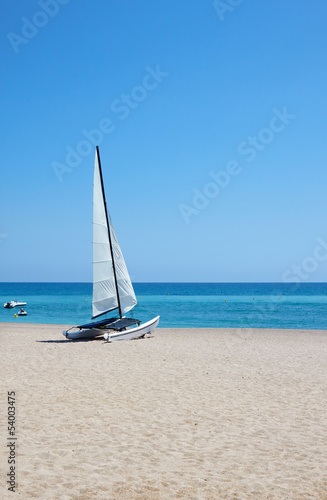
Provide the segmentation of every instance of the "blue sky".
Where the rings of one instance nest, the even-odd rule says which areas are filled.
[[[133,281],[291,281],[294,276],[303,281],[327,281],[326,115],[327,111],[326,17],[327,5],[321,0],[310,4],[303,0],[281,1],[244,0],[163,2],[141,1],[18,0],[4,3],[0,22],[2,71],[1,94],[1,162],[0,281],[92,281],[92,190],[95,141],[99,142],[108,206]]]

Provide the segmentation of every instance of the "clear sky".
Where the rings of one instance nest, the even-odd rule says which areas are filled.
[[[303,281],[327,281],[327,180],[326,157],[327,75],[327,3],[323,0],[312,3],[302,0],[200,0],[158,1],[18,0],[3,3],[0,22],[2,74],[1,81],[0,281],[92,281],[92,188],[95,143],[99,144],[109,210],[133,281],[292,281],[294,276]]]

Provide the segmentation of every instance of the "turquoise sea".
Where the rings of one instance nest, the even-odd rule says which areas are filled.
[[[286,283],[135,283],[134,288],[139,303],[129,315],[144,321],[160,315],[160,327],[217,327],[327,329],[327,283],[304,283],[298,284]],[[63,324],[70,324],[74,325],[89,322],[91,318],[92,283],[0,283],[0,322]],[[2,303],[12,300],[27,301],[25,308],[29,316],[15,318],[14,315],[20,308],[4,309]]]

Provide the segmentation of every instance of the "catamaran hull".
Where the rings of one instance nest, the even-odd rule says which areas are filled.
[[[87,338],[91,338],[103,335],[104,331],[103,330],[91,329],[82,329],[84,330],[68,331],[63,331],[63,335],[68,339],[74,340],[78,339]]]
[[[148,322],[139,325],[139,326],[132,328],[119,332],[115,332],[111,330],[112,333],[108,332],[103,337],[110,342],[122,340],[131,340],[144,337],[146,334],[150,334],[157,326],[159,322],[160,316],[158,316]]]
[[[115,331],[111,329],[92,329],[92,328],[73,331],[63,331],[63,335],[68,339],[74,340],[86,338],[94,338],[100,336],[104,336],[104,338],[110,342],[114,341],[123,340],[130,340],[140,338],[145,336],[145,334],[150,334],[157,326],[159,322],[160,316],[158,316],[153,319],[136,327],[132,328],[128,328],[122,331]]]

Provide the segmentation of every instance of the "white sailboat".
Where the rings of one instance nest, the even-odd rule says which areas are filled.
[[[145,323],[132,318],[126,318],[125,314],[131,310],[137,303],[134,291],[126,265],[107,209],[99,151],[98,145],[96,149],[94,169],[93,210],[93,296],[92,305],[93,313],[92,320],[117,309],[119,317],[104,319],[71,328],[62,332],[67,339],[76,339],[103,336],[107,341],[124,340],[129,340],[143,337],[154,330],[159,323],[160,315]]]

